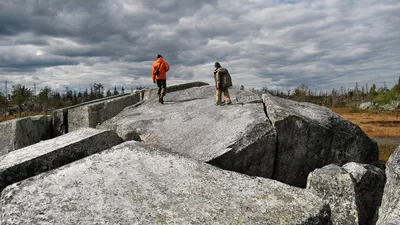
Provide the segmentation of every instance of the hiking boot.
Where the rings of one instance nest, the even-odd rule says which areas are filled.
[[[225,104],[230,105],[233,103],[230,101]]]
[[[160,97],[159,100],[160,103],[163,104],[164,104],[163,97]]]

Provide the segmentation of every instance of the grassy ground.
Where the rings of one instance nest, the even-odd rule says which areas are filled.
[[[386,162],[395,149],[400,145],[400,111],[388,112],[352,112],[352,110],[348,108],[332,108],[333,111],[337,113],[344,118],[359,126],[369,137],[377,141],[379,148],[379,157],[382,162]]]

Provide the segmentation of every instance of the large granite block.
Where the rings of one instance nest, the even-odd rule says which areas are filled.
[[[51,118],[48,116],[32,116],[30,117],[26,117],[3,122],[0,123],[0,156],[21,148],[34,144],[42,140],[50,139],[52,137],[52,133]]]
[[[56,168],[87,156],[104,150],[121,143],[122,139],[113,131],[102,130],[98,130],[91,128],[86,128],[52,139],[35,144],[12,152],[4,156],[0,162],[0,190],[11,184],[41,173]]]
[[[159,151],[156,149],[127,142],[108,150],[85,158],[60,168],[7,187],[3,192],[1,198],[2,224],[256,224],[298,224],[319,225],[330,224],[330,211],[328,205],[309,191],[264,178],[258,178],[223,170],[195,160]]]
[[[315,169],[331,164],[335,164],[341,166],[348,162],[354,162],[379,166],[377,143],[372,140],[356,125],[344,119],[329,109],[325,107],[310,103],[293,101],[268,94],[262,96],[265,106],[266,112],[277,134],[278,149],[275,158],[275,169],[273,178],[285,183],[300,187],[305,187],[306,183],[307,175]]]
[[[157,104],[157,98],[145,100],[141,105],[128,107],[112,119],[106,121],[98,127],[115,130],[125,140],[140,140],[147,144],[156,146],[167,151],[175,152],[225,169],[251,175],[265,177],[271,177],[274,170],[274,159],[276,152],[276,134],[265,114],[261,97],[251,92],[231,88],[230,92],[234,103],[228,106],[215,106],[215,86],[202,86],[169,93],[165,97],[165,105]]]
[[[75,106],[57,110],[53,112],[53,124],[55,133],[55,137],[56,136],[70,132],[78,129],[83,128],[89,127],[94,128],[99,124],[103,123],[102,122],[115,116],[120,112],[127,106],[133,105],[141,100],[141,93],[135,93],[133,94],[129,94],[118,96],[114,96],[110,98],[99,99],[85,104],[80,104]]]

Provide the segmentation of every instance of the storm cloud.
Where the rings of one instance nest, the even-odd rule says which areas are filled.
[[[151,64],[159,53],[169,62],[171,69],[167,75],[169,84],[193,81],[213,82],[212,73],[214,61],[218,61],[231,72],[234,85],[259,88],[267,86],[272,89],[291,89],[302,84],[321,90],[344,87],[354,87],[356,81],[360,84],[394,84],[400,76],[400,4],[399,0],[302,0],[282,1],[274,0],[222,1],[212,0],[202,1],[188,0],[184,1],[170,0],[160,1],[146,0],[1,0],[0,8],[0,81],[7,80],[11,83],[19,83],[31,88],[35,85],[40,89],[47,85],[55,89],[74,88],[84,88],[95,82],[102,83],[105,87],[124,86],[127,90],[132,86],[151,86]]]

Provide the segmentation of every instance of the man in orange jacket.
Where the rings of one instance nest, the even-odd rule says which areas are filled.
[[[163,98],[165,96],[166,92],[166,73],[170,68],[168,62],[164,60],[162,56],[159,53],[157,56],[157,60],[153,63],[152,68],[152,77],[153,83],[157,83],[158,89],[158,102],[162,104],[164,103]]]

